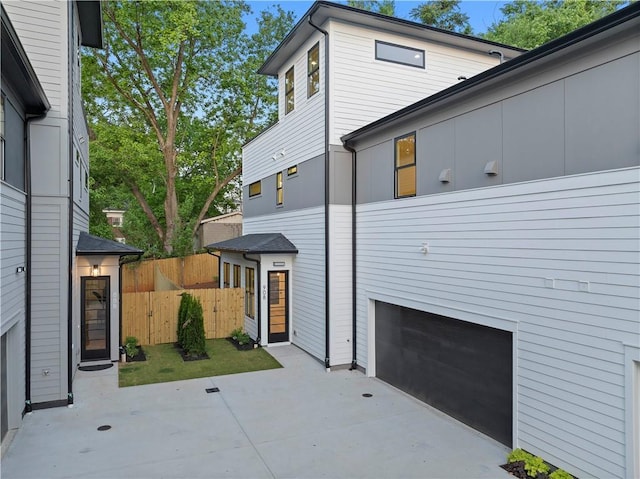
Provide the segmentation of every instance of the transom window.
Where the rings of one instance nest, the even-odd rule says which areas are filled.
[[[278,172],[276,176],[276,205],[282,205],[283,203],[283,174],[282,172]]]
[[[411,197],[416,195],[416,167],[415,132],[395,139],[395,198]]]
[[[376,40],[375,45],[375,56],[376,60],[384,61],[401,64],[424,69],[425,67],[425,51],[423,50]]]
[[[255,182],[250,184],[249,187],[249,197],[252,197],[257,196],[261,194],[261,181],[257,181]]]
[[[294,76],[294,67],[292,67],[285,73],[285,114],[287,114],[294,110],[295,104],[294,85],[295,81]]]
[[[245,267],[245,314],[251,318],[255,320],[255,273],[254,269],[249,267]]]
[[[320,81],[319,54],[319,43],[316,43],[308,52],[307,86],[307,94],[308,98],[314,95],[319,91]]]

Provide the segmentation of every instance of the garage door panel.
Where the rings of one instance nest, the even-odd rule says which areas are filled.
[[[512,333],[458,320],[385,303],[376,302],[376,373],[379,378],[456,418],[507,445],[511,446],[512,428]]]

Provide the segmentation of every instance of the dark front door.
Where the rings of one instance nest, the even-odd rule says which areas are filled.
[[[376,350],[376,376],[510,447],[512,443],[512,334],[506,331],[381,302],[376,302],[375,346]]]
[[[288,308],[288,271],[269,271],[268,276],[268,293],[269,301],[268,324],[268,342],[272,343],[289,341]]]
[[[109,300],[110,294],[110,277],[81,277],[81,292],[82,300],[81,317],[81,360],[95,360],[110,359],[109,351],[110,347],[109,335],[110,327],[110,304]]]

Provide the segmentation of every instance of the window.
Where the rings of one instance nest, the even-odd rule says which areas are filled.
[[[418,49],[375,40],[375,56],[376,60],[380,60],[395,63],[411,66],[424,69],[425,67],[425,51]]]
[[[294,110],[295,105],[294,84],[294,67],[292,67],[285,73],[285,114],[287,114]]]
[[[236,288],[240,288],[241,286],[241,269],[240,265],[233,264],[233,287]]]
[[[225,288],[229,288],[230,286],[230,263],[224,261],[223,266],[223,287]]]
[[[297,174],[298,173],[298,169],[297,165],[293,165],[295,166],[292,166],[287,169],[287,176],[292,176]]]
[[[254,269],[249,267],[245,267],[245,314],[251,318],[255,320],[255,276]]]
[[[249,197],[252,197],[257,196],[261,194],[261,181],[256,181],[258,182],[251,183],[249,186]]]
[[[5,138],[5,123],[4,106],[5,100],[4,95],[0,95],[0,179],[4,181],[4,160]]]
[[[278,205],[282,205],[283,203],[283,176],[282,172],[278,172],[276,176],[276,204]]]
[[[307,97],[309,98],[315,94],[319,91],[320,81],[319,56],[319,43],[316,43],[308,52],[307,86]]]
[[[416,195],[416,165],[415,142],[415,132],[395,139],[395,198],[400,198],[414,196]]]

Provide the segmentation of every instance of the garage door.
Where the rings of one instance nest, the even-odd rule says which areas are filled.
[[[375,346],[376,350],[376,376],[383,380],[510,447],[512,443],[512,334],[505,331],[381,302],[376,302]]]

